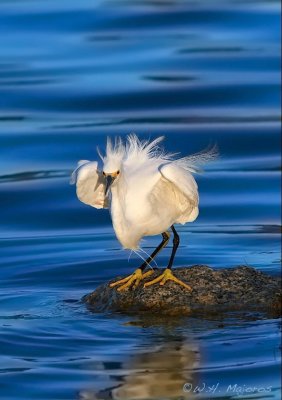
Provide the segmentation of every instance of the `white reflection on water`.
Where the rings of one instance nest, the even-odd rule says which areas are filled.
[[[188,341],[174,339],[160,345],[154,345],[153,343],[144,351],[137,350],[133,355],[123,362],[120,371],[111,371],[112,379],[118,382],[111,387],[97,392],[84,390],[80,392],[80,400],[108,399],[123,400],[160,399],[195,399],[195,394],[183,391],[183,386],[188,382],[196,385],[196,375],[194,371],[199,365],[199,350],[197,344]]]

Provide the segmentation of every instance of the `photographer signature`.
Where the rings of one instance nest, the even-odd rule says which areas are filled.
[[[244,394],[265,393],[270,393],[273,387],[269,386],[238,385],[237,383],[226,386],[225,387],[221,386],[219,382],[215,384],[207,384],[203,382],[197,385],[193,385],[193,384],[188,382],[183,385],[183,390],[186,394],[190,392],[195,394],[206,393],[212,394],[219,393],[230,393],[240,395]]]

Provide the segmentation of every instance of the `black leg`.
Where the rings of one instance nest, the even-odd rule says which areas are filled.
[[[172,266],[176,252],[180,242],[180,239],[178,234],[175,229],[173,225],[172,224],[171,228],[174,235],[173,240],[173,246],[171,255],[167,268],[170,269],[172,268]]]
[[[165,232],[161,234],[163,238],[162,241],[156,248],[152,253],[146,260],[139,268],[143,272],[144,270],[148,265],[155,257],[167,244],[169,240],[170,236],[169,232]]]
[[[179,237],[173,225],[172,224],[171,229],[174,235],[173,240],[173,246],[172,251],[168,265],[164,271],[163,273],[162,273],[154,279],[148,282],[144,282],[144,287],[147,287],[159,282],[161,286],[165,284],[168,280],[173,281],[183,287],[191,291],[192,289],[191,287],[184,282],[174,276],[171,270],[175,255],[180,242]]]

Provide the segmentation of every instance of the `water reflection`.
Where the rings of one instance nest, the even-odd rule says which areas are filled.
[[[183,336],[175,334],[166,335],[152,338],[151,343],[142,344],[133,351],[134,354],[120,364],[120,370],[113,370],[111,364],[104,363],[104,367],[111,377],[114,385],[98,391],[94,390],[82,390],[79,395],[79,400],[84,400],[121,399],[125,400],[166,399],[194,399],[196,394],[184,392],[183,387],[185,383],[190,383],[195,388],[197,377],[195,370],[199,365],[200,354],[198,346],[193,340],[182,337]],[[145,346],[146,350],[142,350]]]
[[[108,212],[96,212],[80,203],[69,183],[69,174],[79,159],[96,159],[96,145],[103,148],[106,136],[125,135],[133,131],[145,139],[166,135],[166,149],[184,155],[199,151],[210,143],[217,142],[221,155],[220,163],[207,169],[207,174],[197,176],[201,201],[201,212],[196,224],[181,228],[182,241],[176,265],[207,264],[218,268],[247,263],[277,276],[281,257],[280,234],[281,113],[280,108],[280,2],[275,0],[83,0],[79,2],[72,0],[0,0],[0,89],[0,125],[1,171],[0,176],[1,218],[1,307],[0,373],[1,398],[6,400],[55,399],[78,399],[98,399],[183,398],[182,381],[197,380],[195,369],[200,358],[199,381],[212,385],[219,380],[223,390],[230,384],[272,386],[271,396],[280,399],[279,338],[277,321],[252,321],[258,317],[252,313],[247,321],[233,320],[233,328],[225,320],[218,320],[212,330],[200,317],[196,324],[156,325],[156,320],[121,325],[122,316],[95,316],[82,307],[71,303],[71,299],[78,299],[118,273],[126,275],[140,262],[121,250],[114,236]],[[159,239],[153,237],[143,243],[145,251],[150,252]],[[160,267],[166,264],[169,248],[157,260]],[[70,300],[60,304],[62,298]]]

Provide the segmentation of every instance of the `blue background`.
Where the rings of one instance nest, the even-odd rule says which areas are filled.
[[[141,261],[122,250],[114,235],[108,212],[95,210],[80,203],[69,183],[69,175],[79,159],[97,159],[96,146],[104,147],[106,136],[125,135],[133,131],[143,138],[165,135],[165,149],[187,155],[217,142],[221,156],[217,162],[208,166],[205,174],[197,176],[200,194],[200,216],[194,223],[179,228],[181,244],[175,265],[207,264],[219,268],[247,264],[274,275],[279,275],[280,260],[280,5],[278,1],[225,0],[189,1],[66,0],[6,1],[0,2],[0,196],[1,216],[0,239],[1,253],[0,332],[0,392],[3,399],[101,399],[110,397],[128,399],[147,398],[175,398],[183,395],[182,386],[187,380],[219,386],[214,394],[203,392],[208,398],[231,394],[227,385],[272,387],[269,396],[279,399],[279,337],[277,320],[257,320],[253,314],[241,318],[231,315],[223,321],[194,319],[145,321],[133,317],[91,314],[78,300],[101,283],[117,275],[130,273]],[[148,253],[159,241],[158,237],[144,239],[143,247]],[[157,258],[159,266],[165,266],[171,246]],[[165,389],[168,382],[174,382],[176,389]],[[260,398],[267,396],[263,391],[254,393]],[[150,396],[151,382],[158,382]]]

